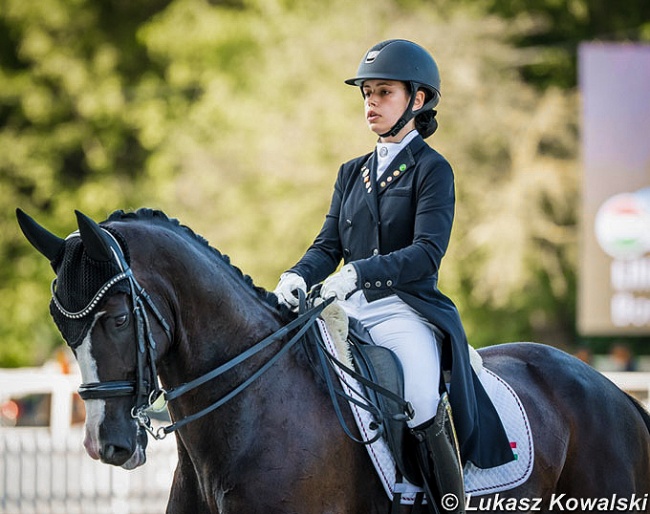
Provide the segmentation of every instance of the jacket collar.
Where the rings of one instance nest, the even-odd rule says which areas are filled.
[[[415,157],[426,145],[424,140],[419,134],[395,157],[386,170],[378,180],[375,180],[375,173],[377,162],[376,152],[373,152],[362,166],[360,177],[365,189],[364,198],[375,222],[379,222],[378,196],[384,191],[396,183],[416,165]]]
[[[378,179],[376,185],[378,194],[380,194],[391,186],[397,182],[415,166],[415,156],[426,144],[419,134],[393,159],[385,171]]]

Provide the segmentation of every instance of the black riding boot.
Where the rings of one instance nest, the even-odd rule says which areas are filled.
[[[438,513],[465,514],[465,499],[463,474],[458,445],[447,393],[443,393],[435,417],[411,430],[418,443],[417,457],[422,474],[431,512]]]

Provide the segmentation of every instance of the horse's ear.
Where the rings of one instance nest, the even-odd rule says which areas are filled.
[[[80,234],[85,250],[89,257],[96,261],[105,262],[111,260],[113,256],[111,248],[106,236],[99,225],[93,220],[79,211],[75,210]]]
[[[16,212],[17,219],[23,233],[29,242],[42,254],[51,262],[54,261],[65,244],[65,240],[53,234],[37,223],[34,219],[17,207]]]

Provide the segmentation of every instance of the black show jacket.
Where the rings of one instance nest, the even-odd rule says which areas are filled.
[[[477,467],[488,468],[513,460],[513,454],[498,415],[470,365],[466,338],[456,306],[437,287],[439,266],[448,246],[454,214],[455,200],[453,172],[447,160],[417,136],[399,153],[379,180],[375,180],[375,153],[369,154],[350,161],[340,167],[330,208],[320,233],[302,258],[291,270],[303,277],[309,287],[321,281],[335,271],[341,260],[354,266],[358,275],[358,284],[369,302],[394,294],[447,334],[443,343],[443,366],[451,369],[450,398],[463,461],[471,460]]]

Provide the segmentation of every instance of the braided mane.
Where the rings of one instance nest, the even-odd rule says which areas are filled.
[[[115,211],[102,223],[117,221],[140,221],[152,223],[161,223],[173,228],[178,233],[189,237],[210,250],[214,256],[229,266],[242,280],[245,284],[253,290],[260,299],[276,309],[281,310],[285,316],[289,313],[288,309],[278,303],[277,297],[263,288],[256,286],[250,276],[243,273],[239,268],[232,264],[229,257],[223,254],[209,244],[207,240],[187,226],[180,223],[178,219],[168,217],[163,211],[147,208],[141,208],[133,212],[126,212],[122,210]]]

